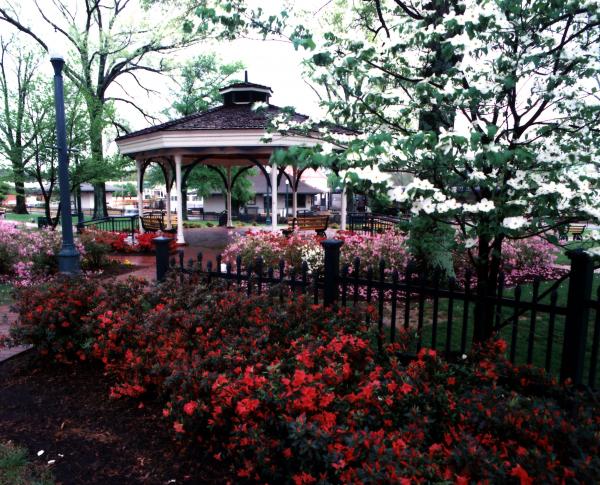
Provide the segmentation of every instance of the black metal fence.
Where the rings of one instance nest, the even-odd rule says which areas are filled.
[[[85,230],[86,228],[112,232],[127,233],[133,239],[135,230],[138,228],[138,216],[108,216],[110,217],[89,220],[83,222],[80,228],[81,229]]]
[[[367,320],[378,327],[379,346],[408,336],[410,348],[416,353],[423,347],[435,349],[454,359],[463,357],[482,336],[487,320],[495,334],[507,341],[509,361],[518,364],[528,364],[543,368],[563,380],[570,378],[574,383],[598,387],[598,367],[600,340],[600,287],[592,295],[594,266],[591,258],[583,252],[570,253],[572,263],[570,273],[557,282],[534,282],[530,284],[506,288],[501,274],[496,292],[490,294],[467,274],[461,282],[443,278],[438,275],[417,274],[410,266],[400,272],[381,261],[377,268],[363,268],[358,257],[351,266],[339,264],[341,241],[327,240],[322,243],[325,251],[324,266],[320,271],[311,271],[305,262],[298,268],[287,268],[282,260],[276,268],[266,267],[260,258],[250,265],[243,265],[239,256],[235,263],[224,264],[218,256],[215,268],[210,260],[204,264],[201,253],[196,260],[184,261],[183,252],[169,263],[168,250],[160,251],[157,244],[157,278],[161,281],[169,270],[176,272],[182,283],[187,278],[202,279],[209,283],[218,279],[250,295],[269,291],[281,299],[298,294],[308,295],[317,304],[351,306],[365,312]]]
[[[348,229],[353,232],[373,234],[378,234],[390,231],[398,230],[398,225],[402,222],[401,218],[370,213],[349,213],[347,216]]]

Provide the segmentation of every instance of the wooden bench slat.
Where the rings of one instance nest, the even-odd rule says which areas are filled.
[[[324,236],[328,226],[329,216],[327,215],[315,215],[311,216],[298,216],[291,221],[287,228],[282,230],[283,234],[287,236],[291,235],[296,229],[305,231],[306,230],[315,230],[318,235],[322,235]]]
[[[158,213],[150,213],[148,214],[144,214],[141,218],[142,226],[146,231],[153,232],[161,231],[162,232],[175,232],[177,229],[177,217],[172,215],[171,216],[171,221],[172,229],[167,229],[167,219],[164,214]]]

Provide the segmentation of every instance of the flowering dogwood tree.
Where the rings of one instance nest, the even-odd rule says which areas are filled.
[[[316,119],[294,124],[284,116],[273,121],[274,132],[311,131],[327,142],[303,157],[359,175],[367,167],[412,174],[415,178],[397,198],[409,205],[412,213],[455,228],[477,270],[478,282],[493,292],[501,265],[502,241],[541,234],[553,241],[558,230],[574,220],[596,220],[600,218],[600,192],[598,183],[600,100],[600,21],[597,1],[498,0],[369,0],[337,3],[337,10],[318,27],[298,28],[298,44],[314,50],[308,64],[313,79],[328,92],[324,102],[331,120],[359,130],[359,134],[338,133]],[[298,153],[289,152],[281,157],[299,157]]]
[[[600,110],[598,83],[600,34],[597,3],[589,2],[431,2],[372,1],[355,8],[353,22],[362,27],[364,38],[357,41],[356,30],[325,34],[323,50],[312,57],[315,79],[322,84],[340,86],[349,101],[332,100],[327,107],[339,116],[341,111],[364,131],[349,143],[343,155],[350,167],[378,166],[382,169],[412,173],[416,178],[399,197],[411,203],[413,213],[429,215],[436,220],[456,226],[463,241],[474,248],[482,271],[490,271],[504,238],[521,238],[551,230],[574,219],[598,218],[598,125]]]

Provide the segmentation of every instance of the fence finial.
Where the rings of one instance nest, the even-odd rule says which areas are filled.
[[[328,239],[320,243],[324,249],[324,306],[332,306],[337,301],[339,294],[339,273],[340,251],[343,241],[334,239]]]
[[[592,258],[585,252],[581,250],[567,251],[567,255],[571,260],[571,270],[568,293],[567,310],[560,377],[562,382],[569,378],[577,385],[581,384],[583,377],[584,361],[586,346],[589,311],[589,301],[591,297],[593,275],[594,271]]]
[[[152,241],[155,246],[156,260],[156,277],[158,281],[164,281],[167,272],[169,268],[169,245],[172,239],[161,236],[153,239]]]

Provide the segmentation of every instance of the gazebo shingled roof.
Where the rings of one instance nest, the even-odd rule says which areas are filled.
[[[228,207],[230,207],[231,188],[237,177],[232,176],[232,166],[247,167],[256,166],[262,171],[270,186],[278,185],[284,174],[294,188],[293,195],[294,199],[303,169],[293,168],[292,177],[270,160],[275,150],[288,148],[292,146],[314,146],[319,144],[318,128],[324,125],[315,125],[312,135],[273,133],[271,143],[263,143],[270,120],[285,110],[268,102],[272,92],[270,87],[248,82],[246,77],[246,82],[232,84],[220,90],[224,103],[217,107],[117,137],[116,142],[121,153],[136,160],[138,172],[138,205],[142,216],[143,204],[142,190],[144,171],[151,162],[159,163],[165,176],[168,194],[176,179],[178,200],[177,209],[178,219],[182,220],[183,212],[181,201],[187,178],[193,167],[200,163],[215,169],[219,166],[226,168],[227,176],[220,172],[228,193]],[[356,132],[340,126],[330,125],[335,132],[351,134]],[[301,122],[308,120],[307,116],[294,112],[291,120]],[[184,243],[182,224],[178,224],[178,243]],[[273,196],[272,205],[273,214],[277,212],[277,198]],[[167,199],[168,224],[170,228],[170,195]],[[267,104],[263,109],[253,109],[256,102]],[[232,225],[231,210],[228,210],[228,225]],[[269,175],[264,166],[270,164],[272,168]],[[273,230],[277,227],[274,217]]]
[[[147,134],[163,131],[192,130],[227,130],[250,129],[266,129],[270,119],[283,112],[282,108],[272,105],[260,110],[253,110],[250,104],[226,106],[222,105],[202,112],[196,113],[174,120],[124,135],[116,139],[117,142]],[[307,120],[308,116],[296,113],[291,117],[295,121],[302,122]]]

